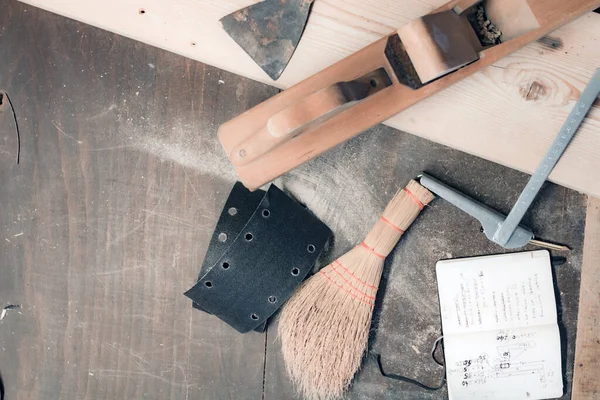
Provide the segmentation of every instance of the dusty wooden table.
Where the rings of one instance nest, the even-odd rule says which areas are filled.
[[[21,310],[10,310],[0,324],[0,371],[8,399],[288,399],[294,396],[279,355],[275,325],[264,334],[240,335],[219,320],[192,309],[182,293],[193,284],[217,218],[235,177],[216,139],[216,128],[223,122],[276,93],[275,89],[13,1],[0,0],[0,87],[9,93],[19,120],[21,135],[21,164],[15,165],[17,143],[10,112],[0,112],[0,304],[21,304]],[[507,212],[527,180],[525,175],[445,147],[381,126],[281,178],[277,183],[313,210],[335,233],[334,243],[322,263],[332,260],[362,238],[396,189],[424,169],[456,184],[492,206]],[[387,369],[434,385],[442,372],[427,354],[440,329],[434,266],[438,259],[500,252],[478,232],[477,223],[441,201],[435,201],[409,232],[386,266],[384,284],[377,308],[372,348],[384,354]],[[563,340],[566,399],[572,377],[586,197],[549,183],[525,221],[542,237],[572,246],[567,263],[555,269]],[[382,379],[371,365],[365,365],[348,397],[352,399],[444,399],[447,392],[424,393],[415,387]]]

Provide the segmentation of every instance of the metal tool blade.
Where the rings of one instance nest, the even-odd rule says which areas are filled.
[[[521,194],[518,200],[507,217],[500,213],[426,174],[421,175],[420,183],[425,187],[475,218],[481,223],[484,232],[490,240],[506,248],[513,248],[522,247],[529,243],[540,246],[557,250],[568,250],[568,247],[545,242],[534,239],[533,231],[526,227],[519,224],[552,170],[564,152],[595,101],[600,95],[600,68],[597,69],[590,82],[585,88],[571,113],[548,151]]]
[[[506,216],[501,213],[470,197],[427,174],[420,175],[420,184],[432,192],[478,220],[482,227],[483,231],[487,238],[493,241],[493,236],[496,230],[497,226],[505,220]],[[519,248],[527,245],[534,236],[533,232],[528,228],[519,224],[510,239],[504,246],[506,248]]]
[[[239,10],[222,18],[221,23],[224,29],[261,68],[274,80],[278,79],[288,64],[299,42],[305,27],[313,0],[266,0]]]
[[[526,186],[504,222],[500,223],[497,227],[492,240],[497,243],[504,246],[510,239],[513,233],[540,190],[543,184],[546,180],[562,155],[575,134],[582,123],[595,100],[600,94],[600,68],[598,68],[583,92],[562,128]]]

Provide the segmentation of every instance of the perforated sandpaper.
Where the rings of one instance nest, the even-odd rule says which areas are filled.
[[[255,329],[262,331],[268,318],[274,314],[289,297],[310,271],[326,244],[331,234],[330,230],[307,209],[273,185],[265,192],[249,192],[238,182],[230,194],[213,235],[197,284],[185,294],[194,301],[195,307],[214,314],[242,333]]]

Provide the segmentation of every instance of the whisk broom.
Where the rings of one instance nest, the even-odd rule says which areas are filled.
[[[412,179],[406,187],[398,191],[364,241],[353,249],[321,270],[303,284],[283,307],[278,327],[286,369],[297,389],[309,399],[328,400],[341,397],[350,384],[361,363],[367,344],[375,299],[385,259],[395,246],[402,235],[415,219],[426,204],[433,200],[433,194]]]

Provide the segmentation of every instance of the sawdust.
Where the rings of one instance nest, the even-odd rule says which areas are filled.
[[[235,180],[235,173],[227,161],[225,156],[218,153],[219,149],[212,149],[212,151],[201,145],[195,145],[186,140],[176,141],[166,138],[146,137],[141,139],[134,145],[137,149],[154,155],[163,161],[167,161],[174,162],[203,174],[211,175],[220,178],[233,181]]]
[[[382,210],[378,210],[374,205],[369,192],[356,187],[351,180],[340,179],[339,174],[324,174],[313,180],[308,176],[297,178],[295,173],[287,176],[282,179],[284,189],[302,203],[326,224],[330,227],[336,236],[336,244],[341,247],[348,247],[359,242]],[[333,177],[328,181],[321,178]]]
[[[473,8],[473,11],[467,15],[467,18],[474,29],[482,45],[487,46],[495,45],[501,43],[500,36],[501,38],[502,33],[487,17],[483,4],[479,4]]]
[[[365,166],[371,160],[376,159],[377,149],[377,142],[371,139],[353,141],[299,167],[275,181],[276,185],[303,204],[333,230],[333,252],[326,255],[325,264],[347,251],[362,240],[398,188],[391,185],[388,190],[382,190],[368,179],[365,179]],[[218,126],[211,123],[199,123],[177,122],[172,125],[167,126],[148,118],[142,122],[128,119],[122,120],[117,141],[109,148],[91,148],[90,151],[106,151],[116,148],[135,150],[155,156],[163,162],[173,163],[184,167],[189,175],[198,174],[207,175],[214,179],[233,184],[238,178],[217,137]]]
[[[362,240],[398,188],[408,181],[399,182],[397,187],[392,183],[385,189],[368,177],[372,174],[381,175],[382,164],[375,162],[382,151],[376,135],[366,135],[341,146],[295,169],[274,182],[279,187],[305,205],[333,230],[335,246],[331,258],[341,255]],[[203,174],[231,184],[238,179],[217,137],[218,124],[214,121],[186,118],[167,124],[150,116],[140,119],[130,119],[126,112],[127,108],[116,107],[115,111],[120,124],[110,148],[99,146],[88,151],[106,151],[116,148],[135,150],[155,156],[162,161],[180,165],[186,169],[188,174]],[[235,95],[239,100],[244,94],[244,85],[238,83],[235,88]]]
[[[177,123],[167,131],[161,126],[138,125],[131,123],[122,128],[123,136],[121,146],[131,148],[155,156],[163,162],[170,162],[178,164],[185,168],[197,173],[234,183],[236,179],[235,171],[229,162],[216,136],[216,127],[208,126],[199,126],[195,124]],[[204,134],[201,130],[210,130],[215,132],[210,134]]]
[[[354,152],[347,148],[352,146],[344,146],[345,148],[337,149],[294,170],[275,181],[276,184],[306,206],[331,229],[334,235],[334,245],[332,259],[344,253],[361,241],[383,211],[384,207],[394,194],[383,190],[379,192],[363,176],[366,160],[373,156],[368,148],[359,152]]]

